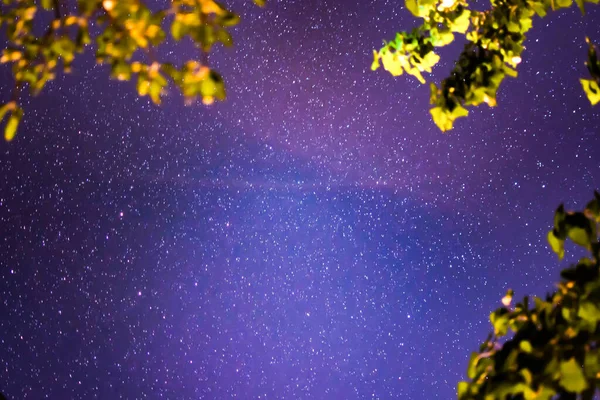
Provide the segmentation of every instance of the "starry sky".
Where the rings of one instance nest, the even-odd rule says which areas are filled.
[[[235,49],[218,49],[210,59],[228,82],[228,101],[210,106],[186,106],[174,89],[159,108],[136,96],[134,84],[107,80],[108,67],[94,65],[92,56],[78,61],[72,74],[57,79],[38,97],[25,99],[26,116],[13,143],[0,143],[0,390],[10,399],[447,399],[455,397],[456,383],[464,377],[470,352],[476,350],[490,329],[488,316],[509,287],[519,296],[550,292],[561,266],[544,242],[557,204],[580,208],[600,186],[600,109],[589,106],[577,78],[585,76],[585,35],[600,41],[600,9],[592,6],[584,19],[575,7],[534,22],[517,79],[504,82],[496,108],[478,107],[449,134],[439,133],[428,115],[428,89],[412,79],[369,70],[373,50],[385,39],[416,24],[400,1],[304,0],[272,1],[262,10],[243,0],[228,3],[244,17],[234,31]],[[440,52],[443,60],[431,78],[438,81],[449,71],[460,48],[453,46]],[[162,51],[177,63],[196,55],[190,45],[180,44]],[[0,68],[0,101],[10,96],[10,72]]]

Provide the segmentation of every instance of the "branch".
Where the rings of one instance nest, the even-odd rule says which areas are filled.
[[[60,20],[62,16],[61,17],[60,4],[60,0],[53,0],[53,5],[55,18],[56,20]]]

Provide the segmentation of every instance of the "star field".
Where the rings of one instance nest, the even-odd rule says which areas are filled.
[[[228,99],[223,104],[186,106],[174,89],[159,108],[136,96],[133,83],[109,81],[106,67],[94,65],[91,56],[78,61],[72,74],[57,79],[38,97],[25,100],[25,118],[13,143],[0,142],[0,391],[11,399],[444,399],[456,397],[456,383],[464,377],[470,352],[477,349],[489,331],[488,316],[509,287],[518,295],[547,293],[561,269],[544,240],[557,204],[580,207],[600,185],[600,112],[586,100],[577,79],[585,75],[585,35],[600,42],[600,9],[592,7],[583,19],[576,8],[534,22],[517,80],[506,80],[495,108],[477,108],[448,135],[438,132],[428,114],[428,88],[409,78],[370,71],[371,50],[398,31],[415,25],[401,2],[273,1],[264,9],[236,0],[232,7],[244,17],[234,32],[235,49],[217,49],[211,60],[228,83]],[[431,78],[439,81],[450,68],[459,48],[442,52],[443,61]],[[178,44],[164,55],[178,61],[193,57],[193,49]],[[8,99],[11,86],[8,70],[0,68],[0,101]]]

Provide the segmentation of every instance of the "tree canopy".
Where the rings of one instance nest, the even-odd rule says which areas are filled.
[[[592,400],[600,384],[600,249],[597,233],[600,222],[600,194],[596,192],[583,211],[566,212],[562,204],[555,213],[553,229],[547,235],[548,243],[559,259],[563,259],[567,240],[584,249],[589,255],[563,271],[556,290],[544,299],[527,297],[513,306],[514,292],[510,289],[502,300],[503,306],[490,314],[493,331],[470,359],[467,372],[468,380],[458,384],[458,400]],[[495,107],[497,91],[506,76],[517,77],[516,68],[522,60],[525,35],[532,27],[535,16],[544,17],[548,12],[573,6],[573,0],[491,0],[491,8],[486,11],[472,10],[465,0],[406,0],[406,8],[424,22],[409,32],[400,32],[379,50],[374,50],[373,71],[381,66],[395,77],[406,73],[425,83],[423,72],[430,72],[440,59],[434,49],[454,42],[456,34],[465,36],[467,42],[449,76],[438,85],[430,83],[431,114],[436,125],[443,131],[451,130],[455,120],[468,115],[468,108],[484,103]],[[592,106],[600,103],[600,65],[594,45],[587,37],[588,49],[587,66],[590,76],[579,80]],[[575,0],[581,12],[585,13],[585,3],[597,4],[599,0]]]
[[[56,78],[57,74],[70,71],[74,60],[95,42],[95,54],[97,63],[110,65],[110,77],[124,81],[137,79],[137,91],[140,96],[149,96],[153,103],[160,104],[165,87],[171,82],[179,88],[188,102],[200,98],[205,105],[225,98],[225,84],[221,75],[209,66],[208,54],[217,42],[229,47],[234,43],[229,29],[239,22],[239,16],[222,4],[213,0],[171,0],[165,10],[153,10],[141,0],[42,0],[38,3],[34,0],[3,0],[0,4],[0,27],[6,27],[7,43],[0,57],[0,64],[11,64],[15,86],[10,101],[0,107],[0,121],[7,119],[4,129],[4,138],[9,141],[13,139],[24,112],[19,102],[22,90],[28,87],[33,95],[40,93],[48,82]],[[157,48],[167,41],[168,35],[173,41],[190,40],[198,49],[198,57],[184,62],[178,65],[161,60]],[[46,26],[42,34],[35,33],[39,26]],[[257,5],[264,6],[264,0],[253,0]]]
[[[569,240],[586,251],[588,257],[581,258],[579,262],[562,271],[557,291],[543,299],[535,297],[531,301],[527,296],[519,303],[512,305],[514,293],[510,289],[502,300],[503,306],[490,314],[493,332],[470,358],[468,369],[468,381],[458,383],[458,400],[492,399],[563,400],[592,400],[600,382],[600,245],[597,234],[600,221],[600,194],[596,191],[593,198],[581,212],[566,212],[562,205],[556,210],[553,229],[548,233],[548,243],[561,260],[565,253],[565,241]],[[510,332],[511,338],[505,341]]]
[[[573,6],[573,0],[491,0],[491,9],[484,11],[473,10],[465,0],[405,0],[406,7],[415,16],[423,20],[422,24],[410,31],[399,32],[379,50],[374,50],[373,71],[381,66],[395,77],[406,73],[415,77],[422,83],[426,83],[422,73],[431,71],[441,58],[435,53],[435,48],[446,46],[455,41],[455,35],[463,35],[467,41],[450,75],[438,85],[430,83],[431,114],[436,125],[443,131],[451,130],[455,120],[468,115],[468,108],[485,103],[491,106],[496,106],[496,93],[505,77],[517,77],[516,68],[521,61],[527,32],[531,29],[536,16],[543,17],[552,11]],[[600,102],[600,65],[594,45],[587,39],[589,51],[586,64],[590,74],[589,78],[580,79],[581,84],[592,106]],[[597,4],[600,0],[574,0],[583,14],[585,3]]]

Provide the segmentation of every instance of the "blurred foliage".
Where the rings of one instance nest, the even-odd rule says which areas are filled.
[[[462,35],[468,40],[449,77],[443,80],[440,86],[430,83],[432,109],[430,111],[436,125],[443,131],[452,129],[455,119],[468,115],[468,107],[484,103],[495,107],[497,90],[506,76],[517,77],[516,67],[522,60],[526,32],[531,30],[534,16],[544,17],[548,11],[571,7],[573,0],[491,0],[491,9],[484,11],[471,10],[466,0],[405,0],[406,7],[415,16],[422,19],[423,23],[409,32],[401,32],[378,51],[374,50],[373,71],[381,66],[395,77],[406,73],[415,76],[421,83],[425,83],[423,72],[430,72],[440,59],[434,50],[452,43],[457,35]],[[594,47],[588,38],[589,52],[587,64],[591,79],[582,79],[581,83],[590,102],[594,105],[600,102],[600,67]],[[574,0],[584,14],[584,3],[597,4],[600,0]]]
[[[27,86],[35,96],[62,71],[69,73],[75,58],[85,50],[95,46],[97,63],[110,65],[111,77],[120,80],[137,80],[137,90],[140,96],[147,96],[158,105],[170,80],[180,89],[188,102],[200,98],[205,105],[225,98],[225,84],[219,73],[209,67],[207,55],[215,44],[220,43],[228,47],[234,44],[229,30],[239,22],[240,17],[215,0],[172,0],[164,10],[154,11],[140,0],[79,0],[75,1],[57,0],[1,0],[0,5],[0,27],[6,27],[7,43],[0,57],[0,64],[11,64],[15,85],[11,100],[0,108],[0,121],[6,120],[4,135],[6,140],[13,140],[24,111],[19,105],[19,98],[22,90]],[[178,66],[158,60],[156,48],[165,42],[168,34],[176,41],[187,39],[197,46],[199,53],[198,60],[190,60]],[[255,0],[256,5],[263,6],[265,0]],[[46,27],[42,34],[36,34],[40,26]]]
[[[532,302],[527,296],[518,304],[511,306],[514,294],[511,289],[502,300],[503,306],[490,314],[493,331],[477,352],[472,353],[467,372],[469,381],[458,383],[458,400],[465,400],[518,400],[592,400],[600,382],[600,247],[597,234],[600,221],[600,194],[596,191],[593,198],[582,212],[566,212],[562,205],[557,209],[554,219],[554,227],[548,234],[548,243],[561,260],[565,252],[565,243],[568,239],[585,250],[588,256],[561,272],[562,279],[556,292],[543,299],[535,297]]]

